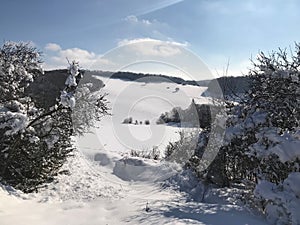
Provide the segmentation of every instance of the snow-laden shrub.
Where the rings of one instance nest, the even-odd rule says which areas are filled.
[[[69,154],[74,149],[70,138],[75,132],[80,134],[85,131],[87,127],[93,126],[95,120],[99,120],[107,110],[105,95],[92,93],[89,88],[89,84],[84,85],[76,91],[77,104],[70,108],[70,104],[64,104],[61,102],[52,105],[46,104],[41,104],[41,101],[48,101],[38,96],[35,89],[36,85],[29,86],[37,79],[40,87],[47,89],[48,81],[42,82],[43,73],[40,66],[41,62],[40,53],[28,43],[22,43],[6,42],[0,49],[0,182],[28,192],[35,190],[41,185],[54,179]],[[35,90],[35,94],[31,93]]]
[[[251,89],[240,98],[237,104],[226,100],[227,120],[223,140],[218,152],[211,164],[203,171],[203,152],[209,150],[209,141],[214,133],[209,129],[204,129],[198,137],[198,146],[191,155],[188,141],[173,143],[167,147],[167,155],[173,156],[175,151],[190,158],[187,164],[203,180],[222,186],[238,182],[246,183],[250,190],[256,186],[255,195],[249,195],[249,204],[253,203],[264,212],[273,224],[299,224],[299,217],[294,209],[299,209],[299,188],[298,183],[300,168],[300,93],[300,44],[296,44],[296,50],[294,55],[290,56],[284,51],[280,50],[267,56],[263,53],[258,54],[257,62],[253,62],[254,68],[250,71]],[[180,140],[188,140],[187,137]]]
[[[299,45],[296,45],[296,55],[289,58],[283,50],[266,57],[265,53],[260,53],[256,62],[254,62],[254,68],[250,71],[250,75],[252,86],[250,90],[238,104],[228,104],[228,110],[229,118],[227,122],[227,128],[225,133],[223,149],[225,153],[224,159],[227,169],[226,173],[229,180],[236,180],[248,179],[254,182],[258,179],[265,179],[271,182],[278,183],[282,182],[290,173],[296,170],[297,160],[300,158],[299,146],[300,92],[299,75],[300,77],[299,64],[300,50]]]
[[[72,149],[71,145],[72,123],[69,110],[61,106],[54,106],[51,108],[41,108],[36,106],[35,100],[27,96],[26,89],[36,78],[43,75],[40,64],[41,63],[40,54],[37,50],[28,43],[22,43],[6,42],[0,49],[0,182],[7,184],[27,192],[35,190],[38,186],[47,181],[51,181],[58,171],[64,162],[66,157]]]
[[[291,190],[286,185],[293,182],[295,174],[299,173],[300,152],[299,149],[300,139],[299,135],[300,119],[300,45],[296,44],[296,53],[292,56],[288,56],[285,51],[274,52],[267,56],[263,53],[258,54],[257,62],[254,62],[254,67],[250,72],[250,76],[253,80],[253,85],[249,92],[239,105],[234,105],[230,107],[231,113],[225,136],[225,143],[224,147],[226,154],[227,177],[230,179],[234,178],[240,180],[246,179],[257,184],[255,191],[254,200],[261,209],[265,212],[268,219],[274,224],[299,224],[298,217],[293,211],[295,206],[299,206],[299,197]]]
[[[0,73],[0,88],[1,104],[5,100],[14,100],[15,96],[19,96],[23,95],[24,90],[35,77],[39,75],[42,71],[41,63],[40,52],[28,43],[5,42],[0,51],[0,64],[1,68]]]

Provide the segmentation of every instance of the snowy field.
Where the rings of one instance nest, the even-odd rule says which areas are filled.
[[[199,202],[190,199],[185,192],[179,192],[168,179],[182,170],[178,165],[146,159],[130,157],[130,150],[150,150],[155,146],[162,151],[170,141],[178,140],[178,131],[182,128],[154,124],[160,114],[171,110],[174,106],[188,107],[193,97],[198,103],[207,103],[211,100],[200,96],[206,88],[168,83],[153,84],[155,83],[129,82],[118,80],[107,80],[103,91],[108,93],[112,115],[111,117],[104,117],[98,128],[79,138],[74,138],[74,142],[79,149],[63,168],[70,170],[70,176],[59,174],[58,181],[45,187],[38,193],[24,194],[6,187],[0,187],[0,225],[78,225],[133,224],[167,224],[236,225],[260,225],[267,224],[262,218],[249,212],[235,197],[237,189],[212,190],[206,193],[205,201]],[[182,184],[186,192],[193,192],[195,196],[203,194],[203,188],[190,180],[189,176],[180,175],[174,179]],[[142,121],[142,125],[122,124],[123,120],[131,116],[134,120]],[[144,120],[149,120],[151,125],[145,125]]]
[[[126,152],[133,150],[141,150],[145,151],[150,150],[156,145],[160,150],[164,150],[169,141],[173,141],[178,139],[178,133],[179,129],[176,127],[161,125],[156,125],[156,121],[162,113],[171,111],[173,107],[179,106],[186,109],[190,104],[193,98],[200,103],[209,103],[210,99],[199,96],[207,88],[187,85],[180,85],[173,83],[153,83],[133,82],[112,79],[104,81],[106,86],[101,92],[108,94],[112,116],[103,118],[99,125],[99,129],[93,131],[98,138],[94,141],[98,143],[93,145],[93,150],[96,145],[109,151]],[[122,124],[123,120],[130,117],[133,119],[133,124]],[[144,125],[145,120],[149,120],[150,125]],[[134,125],[137,120],[138,125]],[[139,124],[142,121],[142,125]]]

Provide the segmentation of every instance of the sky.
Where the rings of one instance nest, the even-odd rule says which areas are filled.
[[[68,66],[66,58],[78,60],[81,66],[87,69],[108,70],[129,70],[138,72],[173,73],[179,76],[186,74],[190,77],[199,76],[204,79],[211,75],[220,76],[225,74],[225,70],[228,64],[228,75],[237,75],[246,74],[251,65],[250,58],[255,58],[259,51],[270,52],[279,48],[288,48],[293,47],[294,43],[300,41],[300,1],[296,0],[204,0],[55,0],[48,1],[41,0],[1,0],[0,28],[0,37],[3,41],[29,41],[43,52],[44,69],[64,68]]]

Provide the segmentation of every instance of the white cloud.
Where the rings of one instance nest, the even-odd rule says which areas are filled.
[[[46,43],[45,49],[49,51],[55,51],[53,52],[57,51],[60,51],[61,49],[60,45],[59,45],[55,43],[48,43],[47,45]]]
[[[117,48],[111,50],[104,55],[95,54],[94,52],[79,48],[71,48],[65,49],[61,48],[52,48],[56,45],[53,43],[45,45],[45,61],[44,68],[48,70],[52,69],[65,68],[68,66],[67,57],[70,61],[74,60],[79,61],[80,66],[86,69],[112,71],[116,71],[123,67],[139,61],[147,60],[160,62],[169,61],[176,65],[178,64],[178,60],[183,61],[182,56],[187,52],[184,48],[189,45],[186,43],[181,43],[170,40],[166,41],[148,38],[142,38],[138,39],[132,39],[130,40],[126,39],[119,41]],[[56,49],[56,51],[52,50]]]
[[[118,46],[126,45],[131,44],[141,43],[146,42],[154,42],[161,43],[170,44],[183,47],[187,47],[189,44],[186,42],[182,43],[173,41],[169,40],[171,41],[165,41],[149,38],[137,38],[135,39],[124,39],[118,42]]]
[[[101,69],[101,67],[110,65],[114,64],[112,62],[108,60],[103,58],[102,55],[98,55],[93,52],[90,52],[86,50],[78,48],[75,48],[63,49],[58,45],[54,43],[48,43],[45,47],[46,54],[46,58],[44,67],[47,69],[52,69],[64,67],[67,67],[67,59],[71,60],[70,61],[74,60],[79,61],[80,65],[85,68],[88,69]],[[49,54],[47,54],[48,52],[49,50]]]
[[[177,55],[181,53],[181,48],[187,47],[189,43],[181,43],[173,41],[165,41],[148,38],[138,38],[140,39],[135,39],[127,40],[129,39],[124,39],[118,42],[118,46],[121,47],[127,47],[127,49],[138,54],[145,56],[154,56],[165,57]]]
[[[201,80],[211,76],[205,65],[197,56],[193,54],[187,49],[188,43],[181,43],[169,39],[165,41],[149,38],[142,38],[138,39],[125,39],[118,42],[118,47],[109,51],[105,55],[100,55],[93,52],[78,48],[61,49],[55,52],[45,49],[45,53],[46,57],[45,62],[45,69],[51,69],[66,68],[68,64],[66,59],[79,61],[81,67],[85,69],[111,71],[118,71],[122,70],[131,71],[138,71],[150,73],[164,73],[176,76],[187,76],[191,79]]]
[[[112,58],[117,61],[120,66],[118,70],[137,71],[151,73],[163,73],[168,72],[169,74],[182,77],[183,75],[187,80],[187,76],[191,79],[199,80],[212,78],[211,72],[198,56],[194,54],[188,49],[187,50],[188,43],[183,43],[177,42],[171,39],[167,39],[166,41],[149,38],[139,38],[137,39],[124,39],[118,42],[119,47],[115,49],[111,52]]]

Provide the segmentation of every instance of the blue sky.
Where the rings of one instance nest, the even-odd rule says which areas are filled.
[[[165,58],[170,58],[170,52],[177,55],[177,59],[166,60],[166,64],[181,68],[183,65],[177,65],[181,58],[187,58],[187,51],[183,54],[174,48],[186,49],[192,52],[206,64],[214,74],[222,74],[223,69],[230,59],[229,74],[236,75],[246,71],[250,64],[248,60],[251,56],[255,57],[259,50],[270,51],[291,46],[296,41],[300,41],[300,1],[294,0],[243,0],[138,0],[53,0],[49,1],[37,0],[1,0],[0,28],[1,26],[0,36],[1,40],[22,41],[30,41],[44,52],[45,68],[60,68],[66,66],[65,57],[74,58],[80,61],[84,67],[91,67],[95,69],[116,69],[115,65],[119,63],[115,62],[116,57],[135,58],[121,63],[122,67],[131,68],[124,66],[140,59],[136,51],[143,51],[143,56],[148,55],[144,60],[153,61],[164,60],[146,48],[155,49],[159,46],[166,45],[162,52]],[[147,64],[141,65],[135,70],[150,72],[158,72],[160,67],[154,67]],[[121,47],[127,44],[132,44],[132,49]],[[155,41],[150,44],[142,45],[146,41]],[[188,59],[185,59],[185,70],[188,66]],[[164,68],[162,73],[169,72]],[[107,51],[110,55],[107,58]],[[133,46],[138,42],[138,46]]]

